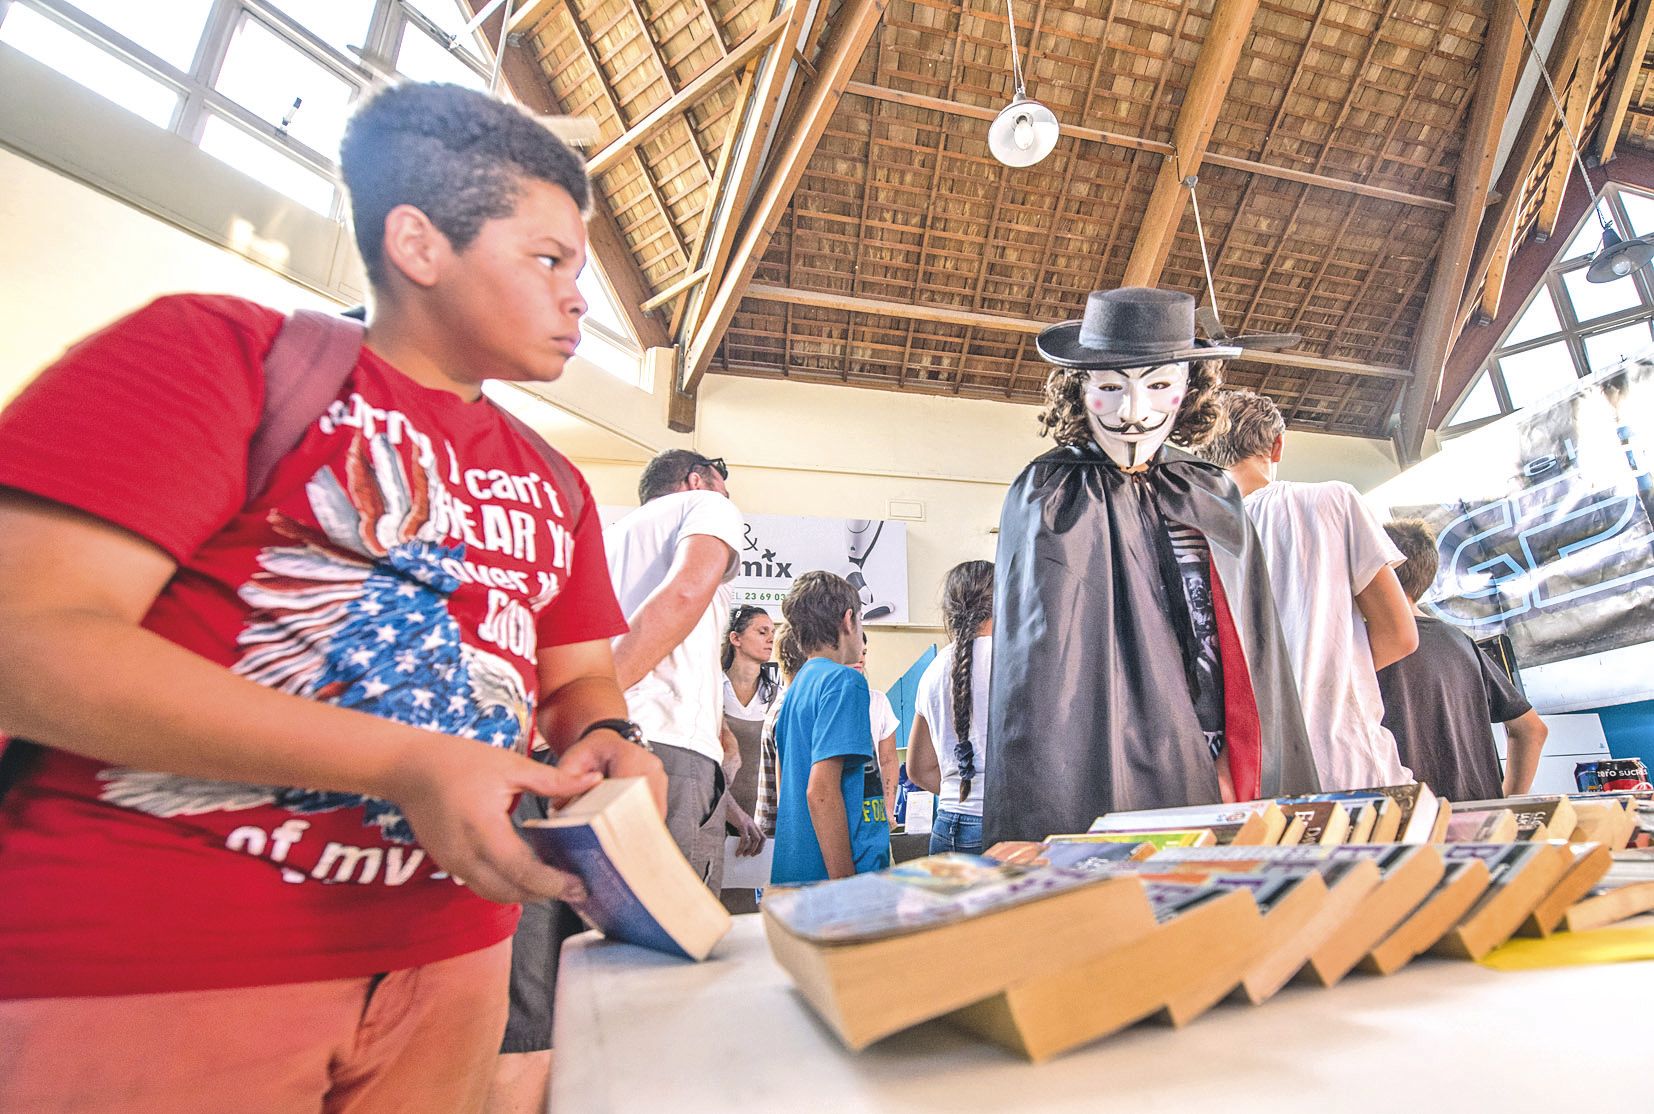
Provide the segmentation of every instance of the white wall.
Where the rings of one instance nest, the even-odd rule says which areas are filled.
[[[176,229],[124,203],[0,147],[0,403],[11,396],[74,341],[163,293],[201,291],[242,295],[285,310],[336,304],[240,255]]]

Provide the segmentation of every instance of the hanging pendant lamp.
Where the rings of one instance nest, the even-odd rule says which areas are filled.
[[[1054,114],[1048,107],[1026,95],[1025,84],[1018,48],[1012,0],[1007,0],[1007,12],[1010,32],[1015,92],[1013,99],[998,115],[990,126],[988,140],[990,151],[999,162],[1012,167],[1026,167],[1038,163],[1051,153],[1060,135],[1060,126]]]

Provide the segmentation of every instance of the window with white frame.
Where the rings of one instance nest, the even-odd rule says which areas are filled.
[[[1444,434],[1468,429],[1517,410],[1570,383],[1654,348],[1654,285],[1646,268],[1605,284],[1590,283],[1585,279],[1589,258],[1600,246],[1603,225],[1596,214],[1587,213],[1497,346],[1467,386],[1443,426]],[[1625,238],[1654,233],[1654,195],[1612,183],[1604,189],[1597,212]]]
[[[335,160],[346,121],[357,98],[386,78],[449,82],[487,90],[492,74],[493,50],[479,32],[467,30],[472,14],[462,0],[166,0],[154,3],[109,0],[0,0],[0,41],[42,62],[145,121],[186,138],[209,154],[332,221],[344,221],[347,207]],[[642,348],[593,260],[580,280],[590,307],[579,354],[628,383],[641,380]]]

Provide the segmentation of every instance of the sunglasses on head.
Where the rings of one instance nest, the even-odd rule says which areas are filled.
[[[691,473],[700,468],[710,468],[718,474],[723,480],[727,481],[729,477],[729,471],[724,458],[711,458],[699,457],[697,463],[691,467]]]

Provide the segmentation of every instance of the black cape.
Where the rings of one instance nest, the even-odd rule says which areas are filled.
[[[1316,792],[1319,785],[1261,551],[1235,486],[1222,470],[1166,445],[1144,473],[1124,474],[1095,444],[1061,447],[1034,460],[1010,487],[1002,512],[996,565],[995,620],[984,802],[984,844],[1084,831],[1104,812],[1218,802],[1221,796],[1216,770],[1196,714],[1161,563],[1163,520],[1193,528],[1206,538],[1244,664],[1224,659],[1224,673],[1249,679],[1259,728],[1260,797]]]

